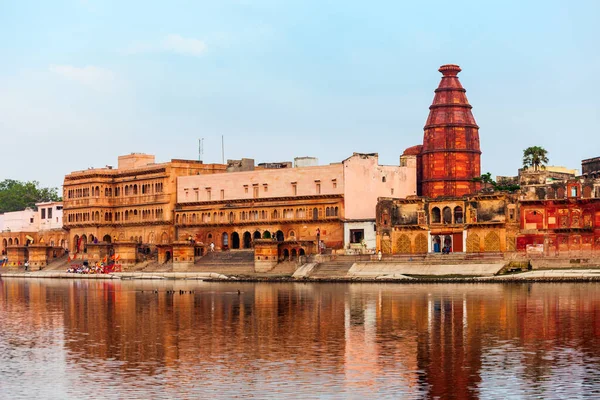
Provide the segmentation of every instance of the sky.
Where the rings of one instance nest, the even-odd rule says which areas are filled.
[[[516,176],[525,147],[541,146],[548,150],[549,164],[581,169],[581,159],[600,156],[600,11],[599,1],[373,1],[283,0],[144,1],[100,0],[0,0],[0,179],[37,180],[44,186],[61,187],[64,176],[72,171],[117,164],[117,156],[137,152],[155,154],[158,163],[176,158],[199,159],[198,139],[203,138],[203,162],[221,162],[221,143],[223,138],[225,159],[253,158],[258,162],[292,161],[297,156],[316,156],[321,164],[338,162],[357,152],[378,152],[381,164],[397,165],[404,148],[423,143],[423,127],[440,77],[439,66],[451,63],[462,66],[459,74],[480,130],[482,172]]]

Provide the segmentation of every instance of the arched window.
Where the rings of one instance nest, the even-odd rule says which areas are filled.
[[[454,208],[454,220],[456,224],[460,224],[463,223],[463,212],[462,207],[458,206]]]
[[[452,212],[450,208],[451,207],[444,207],[443,212],[443,220],[444,224],[451,224],[452,222]]]
[[[319,213],[317,208],[313,208],[312,214],[313,214],[312,216],[313,220],[317,220],[319,217]]]
[[[440,223],[441,221],[441,213],[439,208],[437,207],[432,208],[431,221],[433,223]]]
[[[382,183],[386,183],[386,177],[384,177],[386,176],[382,177]]]
[[[326,217],[329,217],[330,215],[330,208],[328,207],[326,207]]]

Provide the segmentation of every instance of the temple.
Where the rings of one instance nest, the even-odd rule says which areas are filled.
[[[443,75],[434,97],[433,104],[429,107],[430,111],[424,130],[424,138],[419,159],[421,170],[420,195],[431,198],[452,196],[452,197],[468,195],[475,193],[479,190],[479,184],[472,179],[480,176],[480,151],[478,127],[471,112],[472,106],[467,102],[466,91],[462,86],[457,76],[461,70],[458,65],[442,65],[439,70]],[[419,147],[406,150],[413,153]]]

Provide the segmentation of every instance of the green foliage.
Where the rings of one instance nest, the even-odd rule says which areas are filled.
[[[516,191],[520,190],[520,186],[515,184],[503,185],[498,183],[491,178],[491,173],[487,172],[488,173],[483,174],[479,177],[473,178],[473,182],[479,182],[483,184],[483,190],[487,192],[489,187],[494,191],[506,191],[512,193],[516,192]]]
[[[535,146],[527,148],[523,152],[523,166],[526,168],[532,167],[537,172],[540,168],[544,169],[544,164],[548,163],[547,151],[543,148],[539,146]]]
[[[28,207],[34,208],[36,203],[50,201],[61,201],[62,199],[58,194],[58,188],[43,188],[39,187],[39,182],[35,181],[28,182],[24,182],[8,179],[0,182],[0,213],[23,210]]]

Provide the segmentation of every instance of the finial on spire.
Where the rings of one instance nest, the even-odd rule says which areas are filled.
[[[442,73],[445,76],[457,76],[457,75],[461,70],[461,69],[458,65],[452,64],[447,64],[441,66],[438,71]]]

